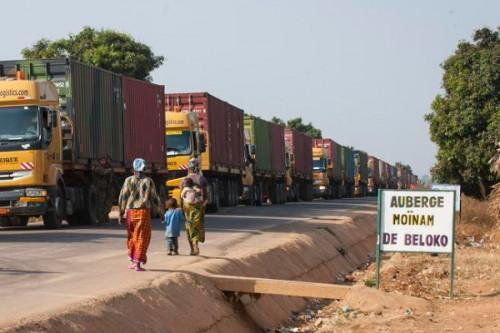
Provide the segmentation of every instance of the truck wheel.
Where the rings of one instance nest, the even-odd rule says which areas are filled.
[[[213,183],[209,185],[208,191],[210,191],[211,201],[207,206],[207,212],[211,212],[214,213],[218,211],[220,206],[220,199],[218,187],[216,183]]]
[[[257,206],[261,206],[262,204],[263,199],[262,190],[262,185],[263,184],[259,183],[255,186],[255,205]]]
[[[66,200],[64,193],[64,189],[62,185],[58,184],[57,187],[56,192],[54,196],[51,201],[51,206],[48,210],[43,216],[43,221],[44,227],[50,229],[54,229],[60,227],[64,218],[65,210],[64,208]]]
[[[68,217],[68,223],[71,225],[93,225],[97,223],[97,191],[95,185],[90,185],[83,189],[84,193],[83,194],[84,207],[75,212],[74,214]]]
[[[10,222],[9,218],[5,217],[1,217],[0,220],[0,227],[8,227],[10,226]]]
[[[29,220],[29,217],[25,216],[18,216],[20,217],[15,217],[11,219],[11,223],[10,221],[11,226],[19,227],[23,227],[27,225]]]

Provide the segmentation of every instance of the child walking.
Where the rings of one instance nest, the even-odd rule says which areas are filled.
[[[165,235],[167,244],[168,251],[168,255],[178,255],[178,238],[180,235],[180,230],[181,226],[184,221],[183,215],[181,210],[177,208],[177,202],[174,198],[167,199],[167,210],[165,214],[163,222],[166,227]]]

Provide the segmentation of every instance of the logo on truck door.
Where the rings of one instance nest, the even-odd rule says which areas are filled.
[[[3,164],[17,164],[18,162],[18,157],[2,157],[4,158],[0,158],[0,163]]]

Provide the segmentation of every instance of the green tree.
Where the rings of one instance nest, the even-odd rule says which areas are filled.
[[[308,124],[304,124],[302,118],[298,117],[299,118],[295,118],[288,120],[286,126],[289,128],[294,129],[298,131],[306,134],[312,137],[313,138],[321,138],[322,134],[321,130],[314,127],[310,121]],[[284,121],[279,118],[275,117],[273,117],[272,121],[276,123],[278,123],[284,125]]]
[[[407,171],[411,174],[413,174],[413,172],[411,166],[407,164],[403,164],[402,162],[396,162],[395,165],[395,167],[400,168]]]
[[[95,66],[128,76],[143,80],[151,80],[150,73],[155,69],[162,65],[164,61],[164,57],[155,55],[149,46],[139,42],[127,34],[108,29],[97,30],[90,27],[84,27],[80,33],[76,34],[70,34],[68,38],[64,38],[53,41],[43,38],[34,43],[32,47],[21,50],[22,56],[26,59],[38,59],[43,58],[66,57],[70,56],[84,63]]]
[[[285,122],[280,118],[275,116],[273,116],[271,121],[276,124],[278,124],[282,126],[286,126]]]
[[[494,181],[494,176],[488,164],[489,159],[494,154],[494,140],[500,138],[500,27],[495,31],[485,28],[478,30],[474,33],[472,42],[464,41],[460,42],[454,54],[449,57],[442,65],[444,72],[442,85],[444,92],[436,96],[432,104],[432,111],[424,117],[429,122],[431,139],[438,145],[437,162],[431,171],[436,181],[457,184],[461,184],[464,192],[470,195],[486,197],[490,186]]]

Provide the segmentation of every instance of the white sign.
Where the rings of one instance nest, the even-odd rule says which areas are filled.
[[[461,189],[460,185],[440,184],[432,184],[432,190],[440,190],[453,191],[457,192],[455,197],[456,203],[455,207],[457,212],[459,212],[461,207],[460,208],[461,196]]]
[[[381,251],[396,252],[417,252],[452,253],[454,217],[454,191],[403,191],[383,190],[381,194],[379,211],[380,217],[380,233],[379,237]]]

